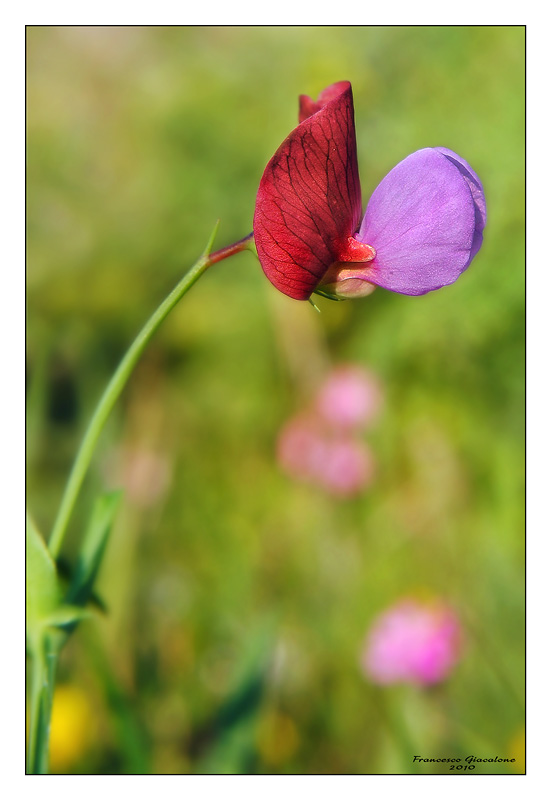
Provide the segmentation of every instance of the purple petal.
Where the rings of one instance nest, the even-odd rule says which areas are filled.
[[[402,294],[419,295],[451,283],[466,269],[480,245],[485,215],[482,188],[474,172],[458,155],[443,149],[427,148],[413,153],[393,168],[378,186],[370,199],[357,238],[375,248],[377,257],[362,271],[364,279],[379,286]]]
[[[483,238],[482,232],[486,224],[486,206],[483,188],[480,179],[469,164],[454,152],[446,148],[440,147],[434,148],[447,157],[457,168],[464,178],[468,185],[475,204],[475,233],[473,239],[469,264],[481,247]]]

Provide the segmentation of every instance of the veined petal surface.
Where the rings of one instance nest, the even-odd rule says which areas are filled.
[[[314,290],[327,270],[348,248],[347,242],[357,229],[361,215],[361,191],[358,171],[352,90],[349,82],[340,82],[324,90],[316,102],[301,97],[300,123],[281,145],[265,169],[257,195],[253,227],[256,246],[262,269],[275,287],[292,298],[306,300]]]

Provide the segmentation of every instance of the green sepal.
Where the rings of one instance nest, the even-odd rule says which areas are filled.
[[[89,609],[78,606],[64,604],[60,606],[49,615],[43,623],[51,627],[64,627],[70,625],[75,624],[83,619],[93,617],[93,612]]]
[[[102,494],[96,499],[88,527],[86,531],[69,589],[66,598],[67,604],[81,607],[87,604],[92,597],[95,580],[99,571],[107,543],[122,496],[121,490]]]
[[[316,305],[312,299],[311,295],[308,299],[308,301],[313,308],[319,313],[321,313],[321,312],[318,306]]]
[[[323,290],[318,287],[313,293],[333,301],[340,302],[346,299],[342,297],[338,297]]]
[[[210,236],[205,249],[202,255],[202,258],[205,258],[209,256],[212,250],[214,243],[220,224],[220,218],[216,222],[212,232]]]
[[[48,620],[60,606],[61,598],[61,588],[58,578],[55,564],[31,516],[27,512],[26,539],[26,609],[27,633],[30,640],[38,641],[43,630],[48,624]]]

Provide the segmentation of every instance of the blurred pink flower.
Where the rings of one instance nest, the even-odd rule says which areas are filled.
[[[382,402],[382,390],[378,379],[369,371],[359,366],[351,365],[344,365],[336,368],[331,372],[322,385],[318,393],[316,405],[318,412],[327,423],[347,429],[367,427],[376,416],[380,409]]]
[[[325,442],[319,432],[316,419],[303,414],[290,419],[282,428],[279,435],[277,447],[277,458],[280,465],[285,472],[292,477],[307,481],[315,479],[320,461],[324,458],[325,450]]]
[[[316,476],[317,482],[333,494],[341,496],[350,496],[358,493],[371,482],[374,472],[374,461],[366,445],[362,442],[343,437],[326,441],[324,457],[318,462]]]
[[[444,681],[459,659],[461,631],[458,619],[452,610],[440,603],[424,603],[411,599],[406,599],[382,613],[375,621],[369,632],[362,657],[362,667],[367,677],[375,683],[383,685],[406,683],[418,685],[429,685]]]
[[[325,432],[317,417],[303,414],[289,420],[281,430],[278,442],[277,453],[278,462],[284,471],[292,477],[319,485],[331,493],[340,496],[350,496],[359,492],[371,481],[374,470],[373,458],[366,445],[343,434]]]

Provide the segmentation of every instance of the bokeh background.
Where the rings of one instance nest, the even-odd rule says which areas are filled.
[[[147,317],[202,251],[217,218],[221,220],[217,245],[228,244],[251,232],[256,189],[265,165],[297,120],[297,96],[346,78],[353,84],[363,201],[394,164],[418,148],[442,144],[469,160],[487,191],[488,223],[481,252],[457,284],[419,299],[378,290],[368,299],[344,303],[317,300],[321,312],[276,293],[252,253],[240,254],[209,271],[168,319],[149,348],[108,423],[75,514],[63,556],[71,564],[95,493],[122,485],[126,491],[97,588],[108,611],[81,625],[61,657],[52,731],[52,769],[57,772],[160,773],[377,773],[448,772],[447,765],[412,766],[412,757],[516,757],[515,765],[480,764],[475,772],[522,772],[524,710],[524,29],[520,27],[434,27],[32,27],[27,29],[28,431],[28,501],[41,531],[49,531],[83,428],[114,367]],[[329,368],[342,363],[360,364],[376,375],[383,388],[384,406],[366,437],[377,467],[373,479],[357,497],[344,499],[291,479],[276,462],[276,443],[282,424],[307,402]],[[405,596],[441,599],[455,609],[463,627],[464,648],[452,675],[436,687],[374,686],[359,663],[366,634],[376,615]]]

